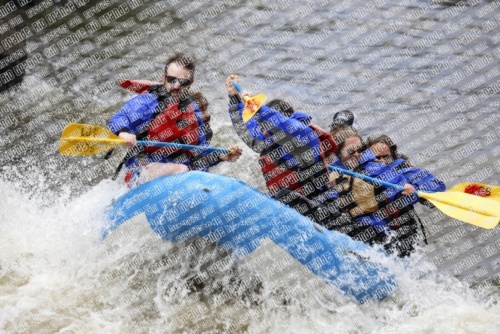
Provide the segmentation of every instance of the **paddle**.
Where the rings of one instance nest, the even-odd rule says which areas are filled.
[[[106,128],[94,125],[78,124],[73,123],[66,126],[62,133],[60,141],[59,152],[64,155],[75,156],[88,155],[92,155],[107,151],[118,146],[125,144],[124,140],[116,135]],[[218,152],[226,154],[232,153],[229,149],[206,146],[200,146],[176,143],[149,141],[137,141],[137,143],[143,146],[169,147],[177,149],[198,150],[209,152]]]
[[[245,123],[255,115],[261,107],[266,103],[267,97],[263,94],[259,94],[252,97],[244,96],[245,101],[245,105],[243,113],[242,118]],[[242,88],[234,81],[231,82],[235,88],[239,93],[243,92]]]
[[[461,192],[483,197],[498,201],[500,201],[500,186],[497,186],[479,183],[471,182],[461,183],[456,185],[452,187],[449,191],[457,192]]]
[[[498,202],[490,199],[462,192],[439,192],[431,193],[420,191],[415,191],[416,195],[429,201],[445,214],[451,217],[476,226],[487,229],[491,229],[497,226],[500,221],[500,207]],[[359,178],[376,185],[383,185],[387,187],[391,187],[400,191],[404,189],[402,186],[390,183],[361,174],[329,165],[328,170],[335,171]]]

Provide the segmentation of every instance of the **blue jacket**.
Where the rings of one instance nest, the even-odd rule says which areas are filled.
[[[287,153],[281,157],[287,164],[291,168],[307,168],[321,161],[320,150],[320,142],[312,129],[308,125],[312,122],[312,117],[300,112],[293,113],[291,117],[286,117],[279,112],[266,106],[262,106],[259,112],[245,124],[246,130],[252,139],[252,143],[246,143],[255,151],[259,153],[275,144],[287,148]],[[239,119],[241,119],[244,107],[243,103],[239,102],[237,106]],[[265,136],[262,129],[265,126],[271,136]]]
[[[414,167],[408,164],[407,160],[399,158],[387,166],[394,169],[408,180],[410,184],[414,186],[416,190],[428,192],[442,192],[446,190],[445,184],[434,175],[430,172],[424,169]]]
[[[240,101],[230,105],[229,112],[231,120],[238,135],[251,149],[260,154],[261,158],[260,163],[263,174],[266,179],[266,186],[272,195],[281,189],[295,190],[300,186],[307,198],[315,198],[322,193],[329,187],[328,174],[321,155],[321,143],[315,131],[309,125],[313,119],[304,113],[296,112],[288,117],[273,109],[263,105],[257,113],[245,124],[242,120],[244,104]],[[322,196],[318,200],[322,202],[326,200]],[[284,173],[279,171],[284,169],[288,171]]]
[[[410,166],[407,164],[401,165],[406,161],[402,159],[398,159],[389,165],[385,165],[375,161],[376,158],[370,150],[366,150],[362,155],[360,159],[360,165],[355,171],[377,179],[403,186],[405,184],[412,184],[416,190],[431,191],[444,191],[445,187],[444,183],[437,179],[433,174],[426,170]],[[357,222],[374,227],[377,232],[385,237],[391,230],[389,224],[393,219],[394,213],[399,211],[414,204],[418,201],[418,197],[412,194],[404,196],[393,188],[388,188],[384,186],[380,186],[379,199],[385,199],[385,202],[379,210],[373,213],[360,216],[354,218]],[[346,168],[338,160],[337,165],[342,168]]]
[[[155,94],[149,93],[144,93],[136,96],[128,101],[109,121],[109,127],[112,132],[118,135],[121,132],[126,132],[137,135],[146,134],[148,123],[152,119],[159,104],[158,98]],[[192,159],[185,159],[181,160],[172,158],[171,156],[148,154],[144,153],[145,156],[140,158],[148,160],[146,162],[182,163],[193,169],[205,170],[221,161],[216,158],[206,159],[201,163],[194,164]],[[193,108],[199,126],[198,135],[198,141],[197,145],[202,146],[207,145],[206,138],[204,131],[202,113],[196,104],[189,100],[185,103],[190,103]],[[138,165],[137,156],[132,156],[125,163],[128,168],[132,168]],[[210,156],[201,151],[193,153],[206,157]]]

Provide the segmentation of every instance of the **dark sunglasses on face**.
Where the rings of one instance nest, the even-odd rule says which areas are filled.
[[[359,154],[363,153],[364,149],[365,151],[364,147],[361,147],[357,149],[351,148],[349,148],[344,151],[345,154],[351,156],[349,155],[353,155],[355,153],[359,153]]]
[[[384,163],[385,164],[389,164],[393,162],[394,160],[392,156],[390,155],[379,155],[381,156],[376,156],[376,159],[380,162]]]
[[[167,74],[166,79],[167,83],[174,85],[177,81],[178,82],[180,86],[186,87],[190,85],[192,82],[191,80],[169,76]]]

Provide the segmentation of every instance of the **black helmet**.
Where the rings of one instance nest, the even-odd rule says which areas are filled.
[[[353,112],[352,112],[348,110],[341,110],[334,115],[332,125],[331,123],[330,128],[335,128],[342,125],[351,126],[355,128],[357,127],[357,120]]]

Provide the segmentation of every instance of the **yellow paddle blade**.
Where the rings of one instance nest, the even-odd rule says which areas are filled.
[[[432,193],[418,192],[418,196],[427,199],[445,214],[451,217],[477,226],[486,229],[491,229],[497,226],[500,221],[500,204],[496,201],[478,196],[460,192],[440,192]]]
[[[263,94],[259,94],[252,97],[249,97],[245,96],[245,107],[242,116],[242,118],[245,123],[255,115],[258,111],[265,103],[267,99],[267,97]]]
[[[62,133],[60,140],[59,151],[61,154],[71,156],[92,155],[107,151],[124,143],[124,140],[120,138],[107,129],[99,126],[73,123],[66,126]]]
[[[456,185],[452,187],[449,191],[466,193],[491,199],[496,201],[500,201],[500,186],[495,186],[486,184],[471,182],[461,183]]]

